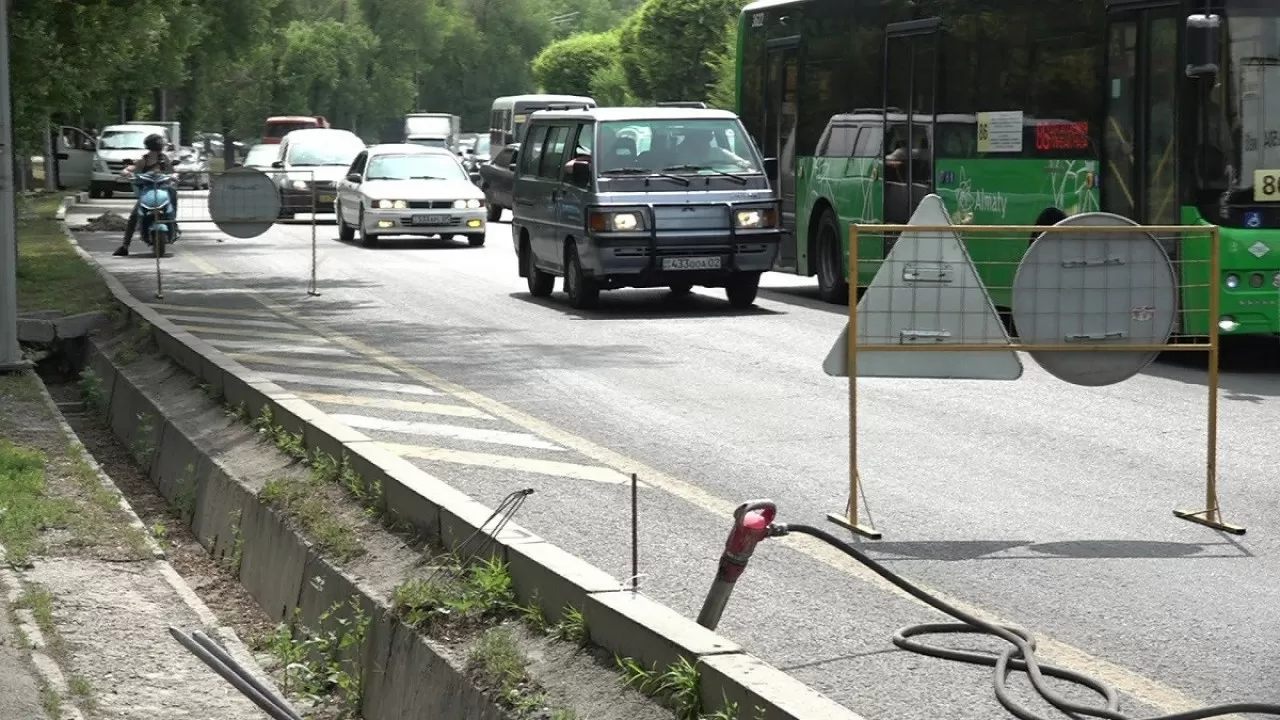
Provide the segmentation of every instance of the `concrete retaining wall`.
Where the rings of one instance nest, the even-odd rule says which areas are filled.
[[[274,619],[284,619],[300,606],[304,623],[313,623],[332,600],[359,594],[374,617],[366,647],[367,720],[498,717],[481,694],[414,632],[391,619],[382,600],[314,554],[271,509],[260,504],[250,482],[233,476],[217,458],[253,432],[216,409],[169,406],[162,386],[176,380],[165,373],[146,375],[116,365],[93,343],[87,365],[100,376],[114,432],[128,445],[156,448],[149,473],[166,497],[174,497],[184,483],[195,483],[194,532],[215,556],[240,560],[240,580]],[[682,658],[701,662],[703,699],[707,708],[721,708],[725,698],[738,703],[744,718],[767,720],[861,720],[859,716],[746,652],[739,646],[640,593],[621,590],[621,581],[511,522],[487,546],[472,542],[469,553],[499,556],[508,563],[519,601],[536,602],[554,623],[567,603],[584,611],[592,642],[610,653],[664,668]],[[148,323],[161,352],[235,406],[243,403],[254,417],[268,406],[277,423],[305,438],[305,444],[339,458],[344,454],[367,483],[380,482],[391,510],[430,540],[449,548],[476,532],[493,511],[405,460],[378,449],[366,436],[330,420],[322,412],[238,364],[132,297],[113,277],[99,268],[116,298],[126,307],[132,326]],[[152,417],[149,429],[137,420],[140,415]],[[312,586],[314,577],[323,577],[322,590]],[[262,469],[259,485],[272,469]]]

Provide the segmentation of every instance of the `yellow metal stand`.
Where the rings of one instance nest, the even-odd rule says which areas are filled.
[[[858,240],[858,227],[851,224],[849,239],[849,264],[848,341],[849,427],[849,495],[844,517],[835,513],[828,514],[827,519],[831,522],[869,539],[881,539],[882,534],[873,527],[860,524],[859,502],[860,492],[857,458],[858,435],[857,414],[857,337]]]
[[[1206,480],[1206,492],[1205,509],[1198,511],[1173,511],[1176,517],[1234,535],[1245,535],[1246,528],[1229,524],[1223,522],[1217,494],[1217,467],[1219,372],[1220,355],[1219,350],[1220,339],[1218,321],[1220,310],[1220,260],[1219,256],[1220,242],[1218,228],[1214,226],[1211,233],[1209,306],[1208,393]]]

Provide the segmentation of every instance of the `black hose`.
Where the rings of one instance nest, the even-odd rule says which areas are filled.
[[[1025,672],[1038,695],[1051,705],[1066,714],[1084,715],[1111,720],[1135,720],[1119,711],[1119,694],[1106,684],[1073,670],[1042,664],[1035,657],[1035,642],[1026,630],[989,623],[956,608],[932,596],[886,568],[847,542],[819,528],[796,524],[774,524],[770,530],[770,536],[782,536],[792,532],[808,535],[824,541],[842,551],[892,584],[919,600],[962,622],[925,624],[905,627],[894,633],[893,642],[899,648],[922,655],[995,668],[994,686],[996,697],[1004,708],[1021,720],[1050,720],[1023,707],[1012,698],[1007,686],[1008,677],[1013,671]],[[929,646],[909,638],[930,634],[980,634],[997,636],[1011,645],[998,655]],[[1149,718],[1145,720],[1201,720],[1235,714],[1258,714],[1280,717],[1280,705],[1259,703],[1233,703]],[[1067,699],[1045,686],[1046,675],[1091,689],[1105,700],[1105,707],[1090,707]]]

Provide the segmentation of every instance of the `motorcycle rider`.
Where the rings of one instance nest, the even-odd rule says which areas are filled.
[[[172,174],[174,165],[168,155],[164,152],[166,144],[164,137],[158,134],[151,134],[144,139],[144,145],[147,151],[142,157],[124,170],[126,177],[153,172]],[[112,255],[117,256],[128,256],[129,247],[137,227],[139,214],[136,207],[129,216],[122,245]],[[175,216],[177,209],[177,191],[173,184],[169,184],[168,191]],[[174,236],[177,236],[177,222],[173,223]]]

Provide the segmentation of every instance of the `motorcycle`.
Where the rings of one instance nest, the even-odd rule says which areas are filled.
[[[177,242],[180,237],[176,222],[177,210],[172,201],[170,190],[176,181],[174,176],[156,172],[150,172],[134,176],[131,183],[137,196],[137,200],[134,212],[138,214],[138,229],[144,242],[155,251],[156,257],[164,257],[167,247]]]

